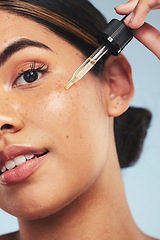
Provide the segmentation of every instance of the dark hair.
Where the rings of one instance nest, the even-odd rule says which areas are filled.
[[[143,147],[144,140],[146,136],[148,127],[149,127],[151,119],[151,113],[147,109],[130,107],[125,113],[118,117],[114,119],[114,125],[116,145],[119,158],[119,160],[121,168],[126,168],[124,167],[132,166],[138,159],[142,151]]]
[[[31,19],[45,26],[75,46],[87,57],[97,48],[98,44],[98,37],[100,33],[104,28],[106,26],[107,22],[103,15],[87,0],[4,0],[2,1],[0,0],[0,9]],[[128,166],[136,160],[139,156],[140,152],[142,148],[142,143],[146,134],[146,130],[149,124],[149,119],[151,118],[147,116],[144,120],[144,110],[131,109],[130,108],[127,112],[120,117],[115,119],[115,136],[118,154],[120,162],[121,167],[125,167]],[[105,59],[106,59],[107,55],[99,61],[93,69],[94,74],[98,75],[102,72]],[[136,128],[134,129],[135,122],[139,122],[139,125],[135,124]],[[133,143],[129,145],[129,143],[132,138]],[[136,130],[138,125],[140,129]],[[132,145],[132,151],[131,151],[130,145]],[[146,111],[147,115],[149,113]]]

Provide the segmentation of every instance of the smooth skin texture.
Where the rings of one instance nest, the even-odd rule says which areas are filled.
[[[113,117],[118,116],[124,112],[128,107],[134,92],[130,66],[124,56],[110,57],[106,62],[102,76],[97,78],[90,72],[67,92],[63,89],[75,70],[81,65],[85,58],[77,49],[47,29],[32,21],[4,12],[0,11],[0,18],[1,24],[0,53],[13,42],[23,38],[41,42],[50,48],[50,50],[36,47],[28,47],[17,52],[7,59],[5,63],[0,66],[0,94],[1,98],[0,117],[1,132],[0,145],[0,150],[12,145],[22,145],[48,149],[49,152],[45,161],[37,171],[23,182],[12,186],[0,185],[0,207],[6,211],[18,217],[21,232],[10,235],[1,236],[0,239],[30,240],[35,239],[44,240],[73,240],[77,239],[100,240],[112,239],[117,240],[154,239],[144,235],[136,226],[130,213],[127,203],[115,147],[113,128]],[[19,73],[28,70],[33,63],[38,67],[44,65],[48,67],[48,71],[33,83],[26,83],[22,76],[16,80]],[[11,128],[4,128],[5,124],[10,124]]]
[[[0,11],[0,18],[3,23],[0,31],[2,36],[0,40],[1,52],[12,43],[18,40],[26,38],[33,41],[38,41],[48,46],[51,50],[30,46],[15,53],[2,64],[0,70],[0,85],[1,107],[0,111],[1,139],[0,146],[2,150],[9,146],[16,145],[24,145],[48,150],[47,159],[36,172],[23,182],[10,186],[0,184],[0,205],[2,209],[18,217],[20,225],[20,240],[31,239],[65,239],[87,238],[92,239],[105,239],[110,233],[111,228],[121,230],[124,237],[125,232],[121,225],[124,221],[130,219],[127,224],[135,227],[135,234],[141,234],[134,224],[129,212],[125,197],[113,139],[113,121],[112,117],[121,114],[128,106],[133,94],[133,86],[130,67],[127,61],[122,55],[117,58],[111,57],[107,63],[102,79],[98,79],[91,73],[69,91],[63,89],[77,67],[84,61],[84,56],[74,47],[42,26],[32,21]],[[45,64],[49,71],[33,83],[27,84],[22,76],[17,79],[18,74],[31,68],[34,62],[36,68]],[[121,208],[123,213],[125,207],[127,215],[122,214],[117,217],[117,211]],[[11,128],[3,127],[10,123]],[[109,99],[114,92],[115,98]],[[115,219],[116,215],[117,222],[108,220]],[[105,212],[103,205],[107,205]],[[103,218],[103,225],[99,224]],[[109,226],[109,232],[105,227]]]
[[[0,85],[1,107],[0,121],[1,127],[1,149],[14,145],[28,145],[49,150],[46,160],[34,174],[21,183],[11,186],[0,184],[0,195],[4,197],[0,199],[1,208],[19,218],[21,239],[65,239],[76,239],[80,238],[97,239],[105,239],[110,233],[111,228],[121,229],[123,237],[125,233],[122,224],[126,218],[130,220],[129,226],[134,226],[136,235],[141,234],[134,224],[129,212],[125,197],[113,139],[113,121],[112,117],[121,114],[128,106],[133,94],[133,86],[129,64],[122,55],[118,58],[112,57],[107,61],[105,70],[101,79],[97,79],[91,72],[78,84],[69,91],[63,89],[77,67],[84,61],[84,56],[74,47],[37,23],[1,11],[1,20],[4,24],[0,30],[3,37],[0,40],[1,52],[10,44],[22,38],[26,38],[35,41],[41,42],[48,46],[51,50],[34,47],[29,47],[17,52],[7,59],[0,68],[0,75],[1,81]],[[16,80],[19,73],[31,67],[33,61],[38,68],[39,63],[47,65],[49,71],[32,84],[27,84],[22,77]],[[121,205],[123,213],[125,207],[128,216],[123,214],[116,216]],[[10,124],[11,128],[4,128],[5,124]],[[114,92],[115,98],[109,99]],[[103,218],[104,225],[99,224]],[[115,219],[115,215],[117,222],[108,220]],[[109,231],[105,228],[110,225]],[[107,205],[105,212],[103,206]]]

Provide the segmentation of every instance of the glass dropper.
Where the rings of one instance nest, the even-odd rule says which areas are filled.
[[[106,45],[102,45],[97,49],[96,50],[89,58],[86,59],[86,60],[74,73],[71,79],[65,87],[66,90],[68,90],[72,85],[78,81],[93,67],[99,60],[100,59],[108,52],[108,47],[107,49]]]
[[[113,55],[117,56],[123,49],[131,40],[133,37],[133,35],[130,28],[125,25],[123,21],[128,16],[126,16],[120,21],[116,19],[111,20],[106,26],[104,30],[101,32],[100,37],[101,46],[95,50],[95,52],[78,68],[73,75],[71,79],[65,87],[67,91],[71,86],[82,78],[104,55],[108,52]]]

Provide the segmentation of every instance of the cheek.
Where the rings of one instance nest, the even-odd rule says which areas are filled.
[[[63,90],[63,85],[59,84],[55,91],[47,89],[46,93],[35,98],[34,107],[29,109],[26,115],[26,121],[29,126],[28,129],[33,132],[34,128],[34,135],[44,139],[43,143],[45,148],[47,148],[58,160],[56,169],[64,169],[64,172],[68,170],[68,175],[73,173],[80,177],[80,172],[83,177],[88,174],[89,175],[101,166],[104,158],[107,154],[108,136],[108,122],[102,109],[101,109],[99,100],[97,96],[98,95],[88,82],[90,86],[86,86],[85,89],[90,89],[89,94],[87,90],[82,90],[79,86],[78,90],[75,88],[68,91]],[[27,135],[31,133],[28,131]]]
[[[106,161],[107,154],[108,128],[108,123],[100,106],[94,90],[90,88],[90,93],[86,90],[79,88],[78,93],[75,88],[70,91],[66,91],[58,87],[56,91],[48,90],[42,95],[38,95],[31,101],[35,103],[30,103],[30,109],[27,108],[23,113],[26,123],[26,136],[32,134],[35,142],[39,139],[43,139],[41,142],[42,146],[48,148],[50,153],[49,160],[45,162],[42,168],[34,174],[33,178],[27,179],[33,184],[29,184],[15,192],[16,196],[9,199],[16,199],[14,205],[16,209],[13,214],[17,215],[18,214],[19,205],[21,205],[21,214],[26,217],[37,218],[37,216],[42,217],[57,211],[65,206],[87,190],[95,181],[101,173]],[[41,187],[41,191],[39,191],[39,184]],[[85,89],[89,88],[87,85]]]

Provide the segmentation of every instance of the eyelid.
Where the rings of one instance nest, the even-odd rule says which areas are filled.
[[[19,84],[16,85],[17,80],[27,72],[34,71],[41,72],[43,75],[48,72],[49,68],[49,66],[47,64],[40,62],[33,61],[29,63],[27,61],[27,66],[25,66],[26,69],[24,71],[24,66],[23,68],[21,68],[20,72],[19,72],[17,77],[15,77],[13,82],[12,87],[21,87],[22,85],[21,84],[17,85]],[[36,80],[33,82],[29,83],[25,82],[27,83],[24,85],[22,86],[28,85],[35,84],[35,82],[39,80],[40,78]]]
[[[16,80],[20,77],[25,73],[29,71],[38,71],[43,72],[47,70],[48,70],[48,66],[44,69],[42,71],[42,69],[45,65],[44,63],[42,66],[35,68],[35,65],[34,68],[32,64],[32,66],[29,66],[31,67],[25,70],[21,70],[21,73],[19,73],[17,78],[16,79]]]

